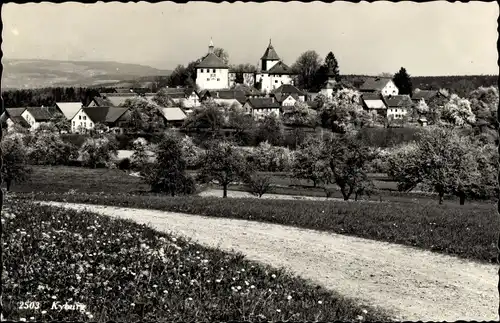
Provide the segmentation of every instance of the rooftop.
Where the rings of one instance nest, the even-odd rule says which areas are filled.
[[[250,98],[246,101],[255,109],[274,108],[280,108],[280,104],[271,98]]]

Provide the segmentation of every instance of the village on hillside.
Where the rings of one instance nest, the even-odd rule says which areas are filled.
[[[212,102],[221,107],[241,109],[256,120],[272,114],[284,118],[298,108],[304,113],[317,114],[325,104],[332,101],[341,94],[341,90],[353,91],[358,105],[371,119],[365,126],[383,127],[426,126],[429,122],[430,106],[442,107],[449,99],[448,91],[415,90],[403,95],[391,76],[366,77],[357,87],[341,82],[338,71],[338,64],[332,53],[333,61],[324,62],[323,81],[316,92],[297,86],[298,73],[281,60],[270,39],[269,44],[260,60],[260,65],[255,72],[247,72],[235,71],[221,58],[215,54],[213,41],[209,43],[208,52],[196,64],[196,84],[192,86],[163,87],[156,93],[149,92],[148,88],[116,88],[110,93],[101,93],[85,105],[80,102],[57,102],[51,106],[7,107],[0,117],[1,122],[10,130],[14,124],[34,130],[44,123],[66,121],[70,124],[62,132],[84,133],[95,129],[120,133],[126,132],[131,115],[130,101],[138,98],[146,100],[153,108],[157,109],[165,124],[174,128],[181,126],[194,109],[200,108],[208,102]]]

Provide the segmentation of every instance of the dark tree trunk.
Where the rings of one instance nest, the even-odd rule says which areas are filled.
[[[349,198],[350,194],[345,191],[345,187],[341,187],[340,189],[343,196],[344,201],[347,201]]]
[[[228,185],[227,184],[223,184],[223,198],[227,198],[227,189]]]
[[[444,193],[443,192],[439,192],[439,203],[440,205],[443,204],[444,197]]]
[[[7,179],[6,181],[5,179],[6,185],[6,190],[9,191],[10,191],[11,186],[12,182],[11,180]]]
[[[354,199],[356,202],[358,199],[358,194],[356,191]]]
[[[461,193],[459,196],[460,201],[460,205],[464,205],[465,204],[465,200],[466,198],[465,194]]]
[[[317,185],[317,181],[315,180],[313,180],[313,186],[315,189]]]

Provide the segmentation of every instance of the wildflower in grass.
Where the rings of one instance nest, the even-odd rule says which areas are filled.
[[[168,291],[166,290],[163,291],[164,294],[168,294]]]
[[[20,318],[19,321],[24,322],[27,320],[24,318]]]
[[[34,317],[30,317],[30,320],[34,320],[35,318]]]
[[[133,303],[129,304],[133,307],[135,306],[135,303]]]
[[[242,267],[241,272],[245,272],[245,268],[244,270]]]
[[[276,310],[279,314],[281,311],[280,309],[276,309]]]
[[[251,285],[250,288],[253,289],[256,287],[253,285]]]
[[[275,276],[277,275],[273,274],[271,276],[273,279],[277,277]]]
[[[324,303],[320,300],[319,299],[318,304],[322,305],[320,304],[322,304]]]
[[[194,300],[190,297],[186,300],[190,301]]]
[[[367,314],[367,310],[365,309],[364,309],[361,311],[365,314]]]
[[[41,311],[41,313],[42,315],[48,313],[46,312],[48,311],[45,310]]]
[[[362,321],[364,319],[363,316],[359,315],[355,318],[358,320]]]
[[[216,283],[220,283],[221,281],[221,279],[217,279],[216,282]]]
[[[290,296],[289,294],[287,297],[287,300],[291,300],[292,298],[291,294]]]
[[[55,300],[57,298],[54,294],[51,298]]]
[[[241,290],[243,288],[240,286],[235,287],[239,290]]]
[[[248,287],[249,283],[248,280],[247,282],[246,280],[245,283]]]
[[[158,287],[155,283],[155,285],[153,285],[153,288],[157,288]]]

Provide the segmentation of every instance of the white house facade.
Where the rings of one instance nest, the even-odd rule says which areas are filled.
[[[80,109],[74,116],[71,120],[71,132],[73,133],[77,133],[87,131],[93,129],[95,125],[93,120],[87,115],[83,109]]]
[[[290,67],[283,63],[277,54],[270,40],[269,44],[264,54],[261,59],[260,73],[256,73],[256,82],[260,82],[262,92],[268,93],[284,84],[293,84],[293,80],[295,76],[293,72]]]
[[[229,67],[218,57],[213,53],[214,46],[211,40],[209,47],[209,51],[208,53],[197,66],[197,73],[196,84],[200,90],[204,90],[223,89],[229,88]]]
[[[394,95],[398,95],[399,94],[399,90],[392,80],[389,80],[385,86],[383,88],[381,92],[384,96]]]

